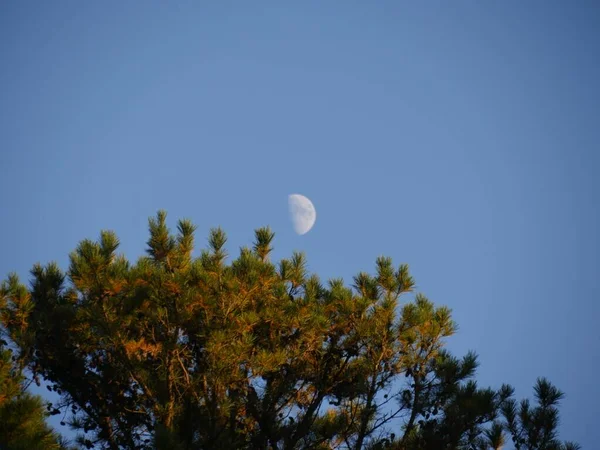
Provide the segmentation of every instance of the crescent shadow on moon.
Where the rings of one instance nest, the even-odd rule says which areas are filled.
[[[313,227],[316,220],[316,210],[312,202],[305,196],[298,194],[290,194],[288,198],[289,211],[294,230],[297,234],[302,235],[306,234]]]

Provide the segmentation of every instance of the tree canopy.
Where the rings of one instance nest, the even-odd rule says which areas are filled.
[[[16,360],[46,382],[61,398],[50,410],[65,413],[81,447],[108,449],[400,449],[404,450],[449,449],[499,449],[511,438],[517,449],[572,450],[578,446],[557,440],[558,404],[563,394],[543,377],[535,385],[536,407],[526,400],[518,403],[509,384],[496,389],[479,387],[474,378],[478,362],[474,352],[457,359],[445,349],[445,340],[457,330],[449,310],[414,292],[415,283],[406,264],[395,266],[389,257],[377,258],[374,274],[358,273],[348,287],[340,278],[324,282],[308,271],[304,255],[298,252],[274,264],[270,259],[274,234],[269,228],[256,229],[253,247],[242,248],[236,258],[228,261],[225,233],[220,229],[211,230],[207,249],[193,257],[195,227],[189,220],[179,220],[175,235],[167,228],[165,212],[149,220],[148,254],[133,264],[117,252],[120,243],[114,233],[103,230],[98,241],[83,240],[70,256],[70,265],[65,274],[55,263],[33,266],[30,286],[24,286],[14,274],[3,283],[0,295],[3,328],[19,351]]]
[[[56,450],[63,449],[63,443],[59,436],[45,423],[46,413],[42,400],[39,396],[34,396],[26,391],[27,385],[22,369],[11,349],[7,348],[7,342],[1,339],[0,344],[0,449],[17,450]]]

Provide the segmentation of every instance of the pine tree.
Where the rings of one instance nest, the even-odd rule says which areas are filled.
[[[0,346],[0,449],[7,450],[42,450],[63,449],[63,444],[60,438],[45,422],[46,412],[40,397],[32,395],[25,391],[24,378],[11,350],[6,348],[6,341],[1,341]]]
[[[579,450],[580,446],[572,442],[559,442],[558,437],[558,428],[559,412],[557,407],[564,394],[544,378],[539,378],[534,387],[534,394],[538,405],[532,408],[528,399],[523,400],[518,404],[513,398],[506,402],[501,409],[506,422],[506,426],[512,438],[516,450],[527,450],[531,449],[542,450]]]
[[[83,448],[122,449],[291,449],[295,448],[402,449],[497,449],[503,445],[505,429],[521,437],[524,424],[501,419],[512,403],[512,388],[504,386],[497,390],[478,387],[473,378],[478,364],[474,353],[457,360],[444,349],[445,340],[457,330],[447,307],[437,307],[419,292],[411,302],[403,299],[415,289],[407,265],[394,266],[390,258],[377,258],[374,274],[359,273],[348,287],[340,278],[323,282],[308,270],[304,254],[297,253],[276,263],[270,261],[274,233],[266,227],[256,231],[253,247],[242,248],[236,258],[227,263],[226,234],[218,228],[210,232],[207,249],[193,258],[195,225],[186,220],[179,221],[175,235],[166,226],[166,214],[162,211],[149,221],[148,254],[133,264],[117,253],[119,242],[114,232],[101,232],[99,241],[83,240],[70,257],[70,268],[64,274],[56,264],[33,266],[31,286],[23,286],[13,274],[3,286],[4,309],[3,322],[33,375],[43,377],[62,398],[54,409],[69,413],[69,425],[79,432],[78,442]],[[545,427],[545,436],[554,443],[556,436]]]

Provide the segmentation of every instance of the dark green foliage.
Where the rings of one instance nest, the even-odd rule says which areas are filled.
[[[26,288],[12,275],[3,287],[3,321],[22,358],[36,376],[42,376],[61,397],[57,410],[68,414],[70,426],[80,432],[79,443],[83,448],[188,450],[195,449],[329,448],[374,449],[496,449],[503,445],[505,428],[522,441],[556,443],[558,391],[549,384],[538,384],[536,392],[543,410],[518,409],[508,385],[498,390],[479,387],[473,379],[478,364],[474,353],[457,360],[444,349],[445,340],[457,330],[447,307],[437,307],[422,294],[400,305],[401,296],[415,289],[407,265],[394,266],[390,258],[377,258],[374,276],[363,272],[354,277],[352,289],[336,278],[324,283],[308,271],[305,256],[298,252],[276,264],[269,261],[274,235],[269,228],[258,229],[252,248],[242,248],[238,257],[227,264],[226,235],[220,228],[210,232],[207,250],[192,258],[195,227],[188,221],[179,221],[176,236],[168,230],[164,211],[150,220],[147,254],[133,265],[117,254],[118,240],[113,233],[103,231],[98,242],[83,241],[71,255],[70,269],[64,275],[55,264],[33,267],[31,287]]]
[[[46,414],[41,398],[25,392],[23,384],[24,378],[18,365],[13,359],[13,353],[0,343],[0,450],[48,450],[64,448],[58,435],[45,424]]]
[[[506,427],[510,434],[516,450],[527,450],[531,449],[542,450],[576,450],[580,448],[577,444],[569,442],[562,443],[558,439],[558,434],[557,430],[559,419],[558,403],[565,395],[544,378],[539,378],[534,387],[534,392],[537,405],[533,408],[528,400],[524,400],[519,403],[512,399],[508,400],[501,409],[506,422]]]

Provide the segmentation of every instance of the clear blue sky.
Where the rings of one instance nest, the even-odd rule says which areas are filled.
[[[437,303],[451,306],[460,329],[449,345],[459,355],[473,348],[481,357],[480,381],[487,385],[514,384],[519,396],[528,396],[537,376],[545,375],[567,393],[562,410],[562,436],[594,448],[600,440],[597,424],[600,347],[599,316],[600,138],[600,3],[593,1],[510,1],[356,2],[117,2],[113,1],[3,2],[0,6],[0,275],[15,271],[24,276],[34,262],[56,260],[66,269],[68,254],[82,238],[96,237],[101,229],[114,229],[123,241],[122,250],[133,260],[143,253],[148,217],[165,208],[171,221],[188,216],[199,226],[198,241],[204,246],[209,228],[220,224],[228,232],[230,253],[251,242],[254,228],[268,224],[277,232],[275,257],[287,256],[294,248],[306,251],[311,269],[323,276],[351,276],[361,270],[372,270],[376,256],[384,254],[410,264],[420,290]],[[313,231],[303,236],[295,236],[287,216],[287,194],[298,192],[312,198],[319,215]]]

